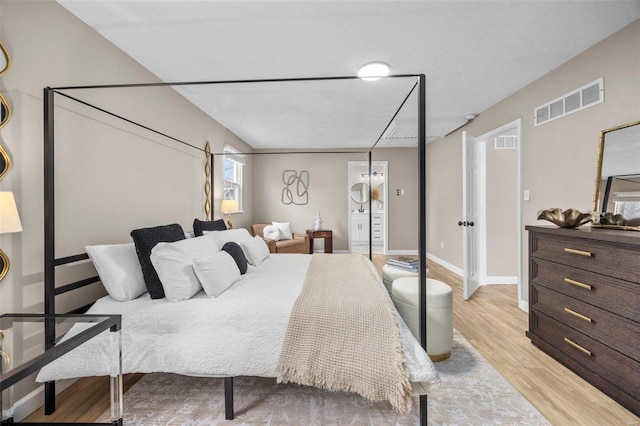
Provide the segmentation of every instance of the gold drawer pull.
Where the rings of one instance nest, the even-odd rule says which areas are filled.
[[[592,319],[579,313],[568,308],[564,308],[564,311],[578,318],[588,322],[591,323],[592,321]]]
[[[572,249],[570,248],[564,248],[564,252],[568,253],[573,254],[579,255],[587,257],[591,257],[594,255],[590,252]]]
[[[567,338],[564,338],[564,341],[570,345],[584,353],[589,356],[592,356],[592,352],[586,349],[580,345]]]
[[[564,278],[564,282],[572,285],[590,290],[591,290],[594,288],[590,285],[586,284],[567,278]]]

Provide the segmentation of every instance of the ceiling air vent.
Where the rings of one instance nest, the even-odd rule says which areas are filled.
[[[576,112],[603,102],[604,96],[603,77],[569,93],[538,107],[534,111],[534,126],[538,126]]]

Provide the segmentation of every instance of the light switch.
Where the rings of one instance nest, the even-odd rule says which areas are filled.
[[[530,191],[526,189],[523,192],[523,201],[530,201]]]

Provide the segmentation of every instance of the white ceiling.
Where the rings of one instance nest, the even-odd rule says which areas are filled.
[[[339,76],[353,76],[360,65],[377,59],[389,63],[393,74],[425,74],[427,78],[427,140],[441,136],[464,124],[466,114],[480,113],[640,17],[640,1],[308,1],[171,1],[57,0],[62,5],[164,81],[197,81]],[[303,148],[336,148],[373,145],[414,84],[414,79],[363,82],[358,80],[319,82],[183,87],[177,90],[256,149],[296,147]],[[391,146],[416,144],[416,101],[413,95],[389,130],[381,145]]]

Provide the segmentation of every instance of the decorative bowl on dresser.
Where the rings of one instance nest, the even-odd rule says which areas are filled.
[[[567,229],[554,227],[526,226],[529,233],[529,329],[526,334],[536,346],[563,364],[634,413],[640,416],[640,233],[594,228]]]

